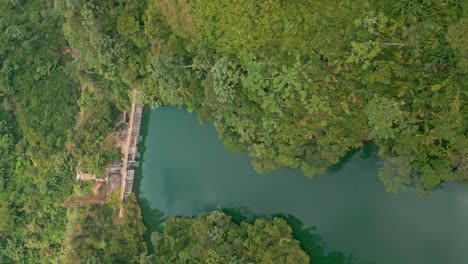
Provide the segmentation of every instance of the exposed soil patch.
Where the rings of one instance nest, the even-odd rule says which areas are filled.
[[[91,204],[103,204],[105,201],[107,192],[106,191],[106,186],[105,182],[96,182],[92,190],[92,194],[85,196],[75,198],[65,201],[64,205],[67,207],[74,207],[86,205]]]

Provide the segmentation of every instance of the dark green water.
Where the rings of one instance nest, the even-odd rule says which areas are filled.
[[[301,240],[303,248],[307,249],[315,263],[345,263],[343,256],[352,254],[354,263],[366,262],[384,264],[403,263],[414,264],[468,264],[468,186],[450,184],[426,197],[418,197],[412,193],[388,194],[377,178],[378,160],[373,153],[367,154],[362,150],[350,155],[329,173],[311,180],[305,179],[300,171],[284,169],[265,175],[257,175],[250,165],[250,159],[247,155],[226,150],[220,141],[212,124],[199,125],[196,115],[174,108],[161,108],[151,112],[147,120],[144,136],[139,193],[142,201],[144,220],[151,229],[160,222],[163,213],[164,217],[176,215],[190,216],[218,208],[236,208],[232,212],[247,212],[260,216],[276,214],[287,214],[297,236]]]

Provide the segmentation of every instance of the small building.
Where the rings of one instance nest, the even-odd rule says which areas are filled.
[[[127,174],[125,188],[124,198],[127,198],[131,193],[133,188],[133,184],[134,180],[135,170],[131,169],[129,170],[127,170]]]

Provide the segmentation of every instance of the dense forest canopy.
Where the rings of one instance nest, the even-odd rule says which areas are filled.
[[[86,206],[70,211],[68,216],[69,220],[67,231],[65,235],[65,245],[63,263],[94,263],[98,264],[103,263],[138,263],[137,261],[141,255],[146,256],[146,246],[142,238],[146,228],[143,223],[141,217],[140,208],[136,202],[136,198],[133,194],[126,203],[125,208],[126,213],[122,219],[118,217],[119,208],[118,203],[118,194],[114,193],[103,205],[96,205]]]
[[[67,248],[74,247],[74,252],[82,253],[83,262],[93,259],[103,259],[109,264],[116,254],[127,261],[135,256],[145,252],[142,235],[144,229],[138,208],[129,220],[123,219],[125,224],[117,225],[109,220],[108,205],[97,208],[91,205],[79,208],[66,206],[67,202],[87,193],[90,185],[79,186],[74,180],[76,165],[101,173],[109,161],[116,159],[117,150],[110,147],[103,139],[113,128],[115,110],[119,105],[110,99],[102,100],[107,96],[104,84],[95,89],[93,83],[102,80],[77,76],[76,65],[71,63],[71,56],[63,51],[68,44],[62,31],[64,19],[63,13],[53,1],[0,1],[0,43],[0,240],[0,263],[77,263],[78,258],[68,259]],[[118,251],[123,243],[127,243],[135,239],[135,248],[127,248],[126,255]],[[102,232],[108,240],[113,239],[118,246],[102,247]],[[137,207],[136,201],[128,201],[127,208]],[[85,221],[90,218],[96,223],[94,229]],[[121,234],[128,234],[119,241]],[[74,230],[75,234],[69,234],[68,230]],[[136,221],[133,226],[127,223]],[[99,105],[96,100],[103,101]]]
[[[383,163],[379,176],[390,192],[411,188],[421,191],[428,191],[445,181],[466,181],[468,176],[466,167],[468,150],[466,121],[467,113],[463,103],[466,99],[466,17],[462,1],[334,1],[224,1],[200,0],[196,1],[137,1],[116,3],[112,1],[77,1],[67,5],[64,31],[70,44],[82,53],[82,71],[97,74],[113,84],[115,93],[121,94],[121,87],[132,87],[141,91],[143,100],[150,105],[181,105],[199,113],[201,120],[212,120],[226,146],[234,150],[248,151],[254,159],[253,165],[260,173],[281,167],[301,168],[308,176],[323,172],[351,150],[369,142],[377,143]]]
[[[231,217],[220,211],[214,211],[209,214],[202,214],[196,219],[174,217],[166,219],[163,233],[153,232],[152,239],[155,249],[155,254],[146,258],[149,263],[165,263],[169,264],[182,263],[273,263],[295,264],[309,263],[309,258],[299,246],[299,242],[292,237],[292,230],[282,218],[266,219],[258,219],[252,224],[243,221],[239,226],[231,221]]]
[[[351,150],[368,143],[377,144],[382,162],[380,178],[389,191],[414,190],[426,193],[445,181],[468,182],[467,94],[468,48],[468,19],[466,3],[462,0],[330,1],[305,0],[247,1],[184,0],[170,1],[142,0],[134,1],[88,0],[0,1],[0,156],[0,263],[60,263],[81,259],[82,263],[117,262],[136,262],[146,251],[141,245],[143,228],[134,199],[125,204],[134,213],[134,219],[124,219],[126,225],[112,221],[116,208],[111,198],[103,205],[67,206],[67,202],[90,192],[91,185],[77,185],[74,179],[76,167],[102,177],[106,166],[120,157],[108,135],[113,132],[118,113],[129,108],[132,91],[139,91],[140,99],[150,106],[177,105],[199,113],[200,121],[213,121],[227,148],[248,152],[254,158],[253,165],[258,172],[266,172],[281,167],[300,168],[309,176],[324,172]],[[168,226],[176,228],[180,223],[189,225],[207,218],[203,215],[199,220],[168,220]],[[233,227],[239,236],[248,238],[254,226]],[[120,250],[127,238],[137,245],[124,254]],[[118,231],[126,232],[125,226],[134,232],[125,238]],[[108,236],[116,237],[115,244],[109,245]],[[173,236],[169,228],[163,236]],[[169,249],[169,245],[162,243],[158,247]],[[232,226],[223,215],[226,226]]]
[[[66,40],[61,32],[62,14],[54,11],[50,2],[22,4],[6,1],[0,1],[0,40],[1,44],[0,53],[0,228],[0,263],[59,263],[62,254],[63,236],[67,223],[67,211],[62,204],[65,199],[73,194],[73,162],[65,148],[68,130],[73,127],[78,109],[76,102],[79,96],[77,83],[68,76],[64,67],[65,63],[59,51],[62,46],[66,45]]]

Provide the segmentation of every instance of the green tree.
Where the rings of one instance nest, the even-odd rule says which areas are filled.
[[[401,110],[398,102],[397,101],[385,98],[375,98],[370,100],[367,106],[366,105],[365,113],[368,118],[368,122],[370,131],[369,135],[378,139],[383,140],[395,138],[398,133],[400,133],[408,127],[411,126],[408,113]],[[409,132],[405,131],[405,132],[410,133],[415,132],[413,131]]]
[[[154,242],[155,250],[154,263],[275,263],[309,263],[309,258],[299,246],[299,242],[292,238],[292,230],[283,219],[278,218],[270,219],[258,219],[252,224],[243,221],[239,226],[232,222],[230,217],[219,211],[214,211],[208,214],[202,214],[196,219],[173,217],[166,220],[164,226],[164,232],[155,236]]]

